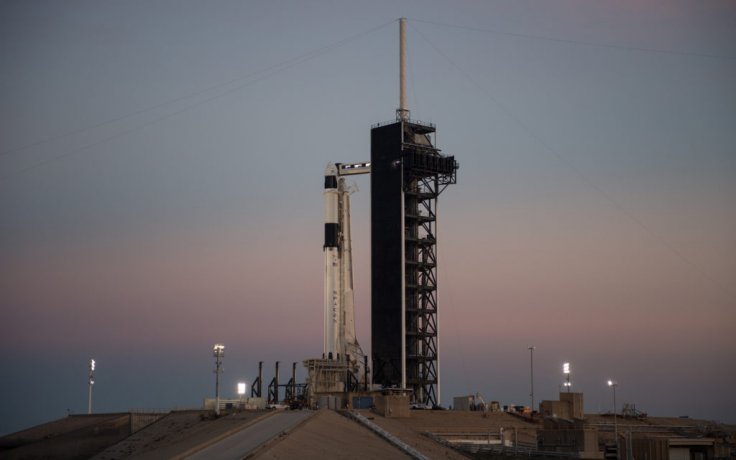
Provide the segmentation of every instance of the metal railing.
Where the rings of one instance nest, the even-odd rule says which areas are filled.
[[[430,122],[426,122],[419,120],[411,119],[406,122],[412,124],[433,128],[437,128],[435,124]],[[371,128],[375,128],[390,125],[396,123],[400,121],[395,119],[393,120],[385,121],[376,123],[371,125]]]

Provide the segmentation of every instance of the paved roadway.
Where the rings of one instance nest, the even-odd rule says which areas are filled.
[[[187,460],[239,460],[280,433],[295,426],[314,415],[314,411],[303,410],[299,411],[285,411],[277,413],[251,425],[216,443],[188,457]]]

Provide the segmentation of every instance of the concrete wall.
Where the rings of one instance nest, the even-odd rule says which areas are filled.
[[[344,394],[341,393],[336,395],[328,394],[322,394],[318,396],[316,404],[318,409],[331,409],[335,410],[342,409],[345,405]]]
[[[640,460],[710,460],[718,458],[729,458],[728,447],[712,438],[686,438],[668,435],[657,435],[639,434],[634,436],[631,442],[631,452],[633,459]],[[622,460],[628,460],[624,442],[620,442]]]
[[[641,460],[669,460],[669,450],[668,439],[664,438],[634,438],[632,441],[632,453],[634,458]],[[621,449],[625,452],[625,449]]]
[[[564,392],[560,394],[560,401],[568,404],[569,408],[569,418],[582,419],[584,418],[584,412],[583,393],[570,392],[570,393]]]
[[[474,395],[469,395],[467,396],[459,396],[453,398],[453,410],[462,411],[470,411],[471,405],[474,404]]]
[[[566,402],[550,400],[545,400],[540,403],[540,410],[541,414],[545,417],[554,417],[566,419],[570,419],[571,417],[569,405]]]
[[[408,394],[401,395],[391,394],[385,395],[381,394],[374,397],[375,408],[374,411],[380,415],[389,418],[404,418],[410,416],[409,398]]]
[[[597,458],[603,458],[603,453],[598,450],[598,434],[596,429],[590,429],[575,428],[571,429],[543,429],[538,432],[538,442],[540,450],[558,452],[577,453],[579,457],[592,459]]]
[[[584,414],[583,393],[560,393],[560,400],[556,401],[550,400],[545,400],[540,403],[540,411],[543,416],[550,417],[556,417],[566,419],[584,419]]]

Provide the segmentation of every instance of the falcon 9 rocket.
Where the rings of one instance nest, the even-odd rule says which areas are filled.
[[[340,164],[330,163],[325,170],[324,199],[325,210],[324,259],[324,358],[344,361],[357,378],[364,376],[364,354],[357,340],[355,329],[352,257],[350,219],[350,195],[356,188],[347,185],[346,180],[343,176],[370,173],[370,163]]]

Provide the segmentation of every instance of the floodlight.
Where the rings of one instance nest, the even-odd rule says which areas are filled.
[[[219,416],[220,412],[219,379],[219,375],[223,370],[221,366],[224,355],[224,350],[225,346],[219,343],[214,345],[213,350],[213,355],[216,359],[215,361],[216,367],[214,373],[216,374],[215,395],[216,402],[215,411],[216,415]]]
[[[94,372],[96,363],[94,359],[90,358],[88,365],[88,414],[92,414],[92,388],[94,384]]]
[[[534,351],[536,347],[534,346],[529,346],[528,349],[530,352],[530,381],[531,393],[530,391],[531,404],[532,414],[534,411],[534,381],[533,377],[534,373],[533,357]]]
[[[563,373],[566,374],[570,374],[570,364],[569,362],[565,362],[563,365]]]
[[[607,383],[612,390],[613,398],[613,405],[614,427],[614,439],[616,439],[618,444],[618,436],[616,412],[617,412],[616,397],[616,387],[619,385],[614,381],[609,379]],[[617,447],[616,452],[616,459],[619,460],[619,451]]]
[[[246,392],[246,383],[242,382],[239,382],[237,385],[237,393],[242,397]]]

